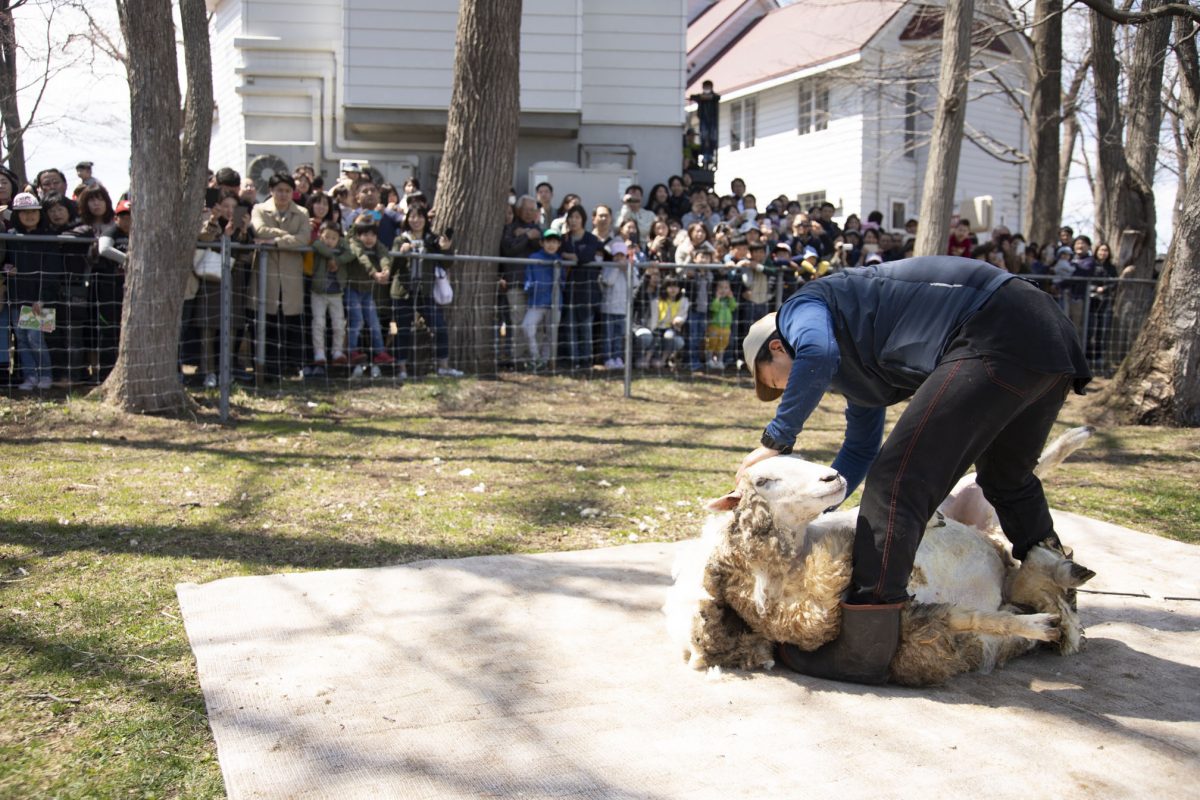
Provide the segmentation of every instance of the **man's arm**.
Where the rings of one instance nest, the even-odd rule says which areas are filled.
[[[786,388],[779,402],[774,419],[767,426],[763,436],[781,446],[773,449],[790,448],[806,422],[827,390],[840,363],[840,357],[833,331],[831,315],[824,303],[819,300],[798,304],[781,323],[781,335],[796,352]]]
[[[846,496],[850,495],[864,479],[871,465],[878,454],[882,443],[885,414],[885,408],[869,408],[848,404],[845,415],[847,423],[845,437],[841,448],[831,467],[844,477],[847,483]]]
[[[790,453],[797,436],[827,390],[840,363],[840,356],[833,333],[831,315],[824,303],[815,298],[794,305],[780,324],[781,335],[796,352],[787,384],[776,411],[776,416],[767,426],[762,436],[760,446],[743,459],[738,475],[754,463],[776,455]]]

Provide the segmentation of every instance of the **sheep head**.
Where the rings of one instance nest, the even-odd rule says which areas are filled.
[[[747,469],[734,492],[712,501],[706,506],[711,510],[730,510],[737,507],[743,496],[752,493],[765,503],[774,524],[778,529],[791,532],[803,532],[807,525],[827,509],[838,504],[845,498],[846,480],[830,467],[814,464],[792,455],[774,457],[758,462]]]

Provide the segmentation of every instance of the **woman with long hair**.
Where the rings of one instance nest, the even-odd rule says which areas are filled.
[[[429,214],[422,205],[412,204],[406,211],[401,230],[392,247],[401,254],[395,258],[390,293],[392,304],[392,316],[398,331],[395,343],[396,375],[402,379],[407,377],[407,363],[413,352],[413,331],[420,318],[433,334],[437,375],[445,377],[459,377],[464,373],[449,366],[449,335],[445,316],[440,305],[434,300],[434,284],[438,267],[450,273],[450,263],[420,258],[424,254],[453,254],[453,243],[445,231],[439,235],[429,230]]]

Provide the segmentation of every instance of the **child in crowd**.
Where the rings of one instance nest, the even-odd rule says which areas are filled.
[[[359,337],[365,320],[370,332],[374,366],[391,365],[395,361],[386,351],[374,295],[375,284],[386,285],[390,279],[392,261],[385,246],[378,240],[378,224],[368,216],[354,221],[351,230],[350,249],[355,261],[348,263],[344,292],[349,316],[349,330],[350,362],[356,364],[365,361],[367,357],[358,350]]]
[[[970,225],[969,220],[960,218],[956,224],[948,242],[948,254],[952,256],[959,256],[967,258],[972,258],[972,244],[970,238]]]
[[[714,289],[714,296],[709,307],[709,318],[706,334],[705,348],[708,366],[714,369],[723,369],[723,354],[728,346],[731,336],[734,317],[737,305],[737,301],[733,294],[729,279],[724,276],[717,278]]]
[[[821,258],[815,247],[805,246],[802,256],[798,266],[798,272],[803,280],[807,281],[822,277],[829,273],[831,269],[830,262]]]
[[[340,224],[332,220],[326,220],[320,224],[317,238],[312,244],[315,254],[312,279],[311,302],[313,345],[313,374],[320,374],[326,365],[326,313],[332,325],[332,365],[345,366],[348,362],[345,352],[346,336],[343,297],[345,268],[357,260],[355,254],[343,240]]]
[[[4,266],[17,341],[17,352],[25,379],[17,388],[23,391],[50,389],[52,385],[51,356],[46,340],[47,333],[30,320],[20,318],[22,309],[31,307],[34,317],[42,317],[43,313],[53,309],[62,275],[53,268],[50,258],[44,257],[45,246],[13,240],[8,242]],[[12,200],[12,232],[21,235],[45,235],[49,233],[44,220],[41,203],[31,193],[20,193]]]
[[[630,287],[628,269],[628,248],[624,241],[618,239],[609,243],[606,250],[612,260],[603,267],[600,278],[602,301],[601,312],[605,334],[602,348],[605,359],[604,365],[606,369],[619,370],[625,367],[622,344],[624,340],[627,309]]]
[[[521,325],[528,343],[528,348],[533,360],[532,366],[535,371],[543,368],[550,359],[550,333],[558,324],[554,309],[555,263],[559,261],[558,255],[561,245],[561,235],[550,227],[542,233],[542,248],[528,256],[542,263],[527,264],[525,270],[526,311]],[[538,336],[539,326],[544,332],[543,340],[539,345]]]
[[[687,318],[689,301],[681,292],[681,283],[672,275],[663,279],[658,298],[650,303],[644,326],[639,329],[637,335],[643,354],[638,366],[643,369],[647,366],[658,369],[665,365],[674,369],[675,354],[684,348],[686,341],[682,334]]]

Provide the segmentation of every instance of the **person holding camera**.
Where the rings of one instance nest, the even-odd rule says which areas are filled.
[[[419,256],[426,254],[453,254],[453,230],[449,228],[439,234],[429,230],[429,214],[422,205],[410,205],[404,217],[401,233],[397,236],[395,248],[400,254],[396,259],[391,285],[392,315],[398,330],[395,346],[398,378],[407,378],[407,361],[413,353],[413,330],[424,327],[433,333],[437,375],[444,377],[461,377],[463,373],[449,366],[449,338],[445,315],[433,296],[436,273],[439,268],[449,271],[449,262],[427,260]]]

